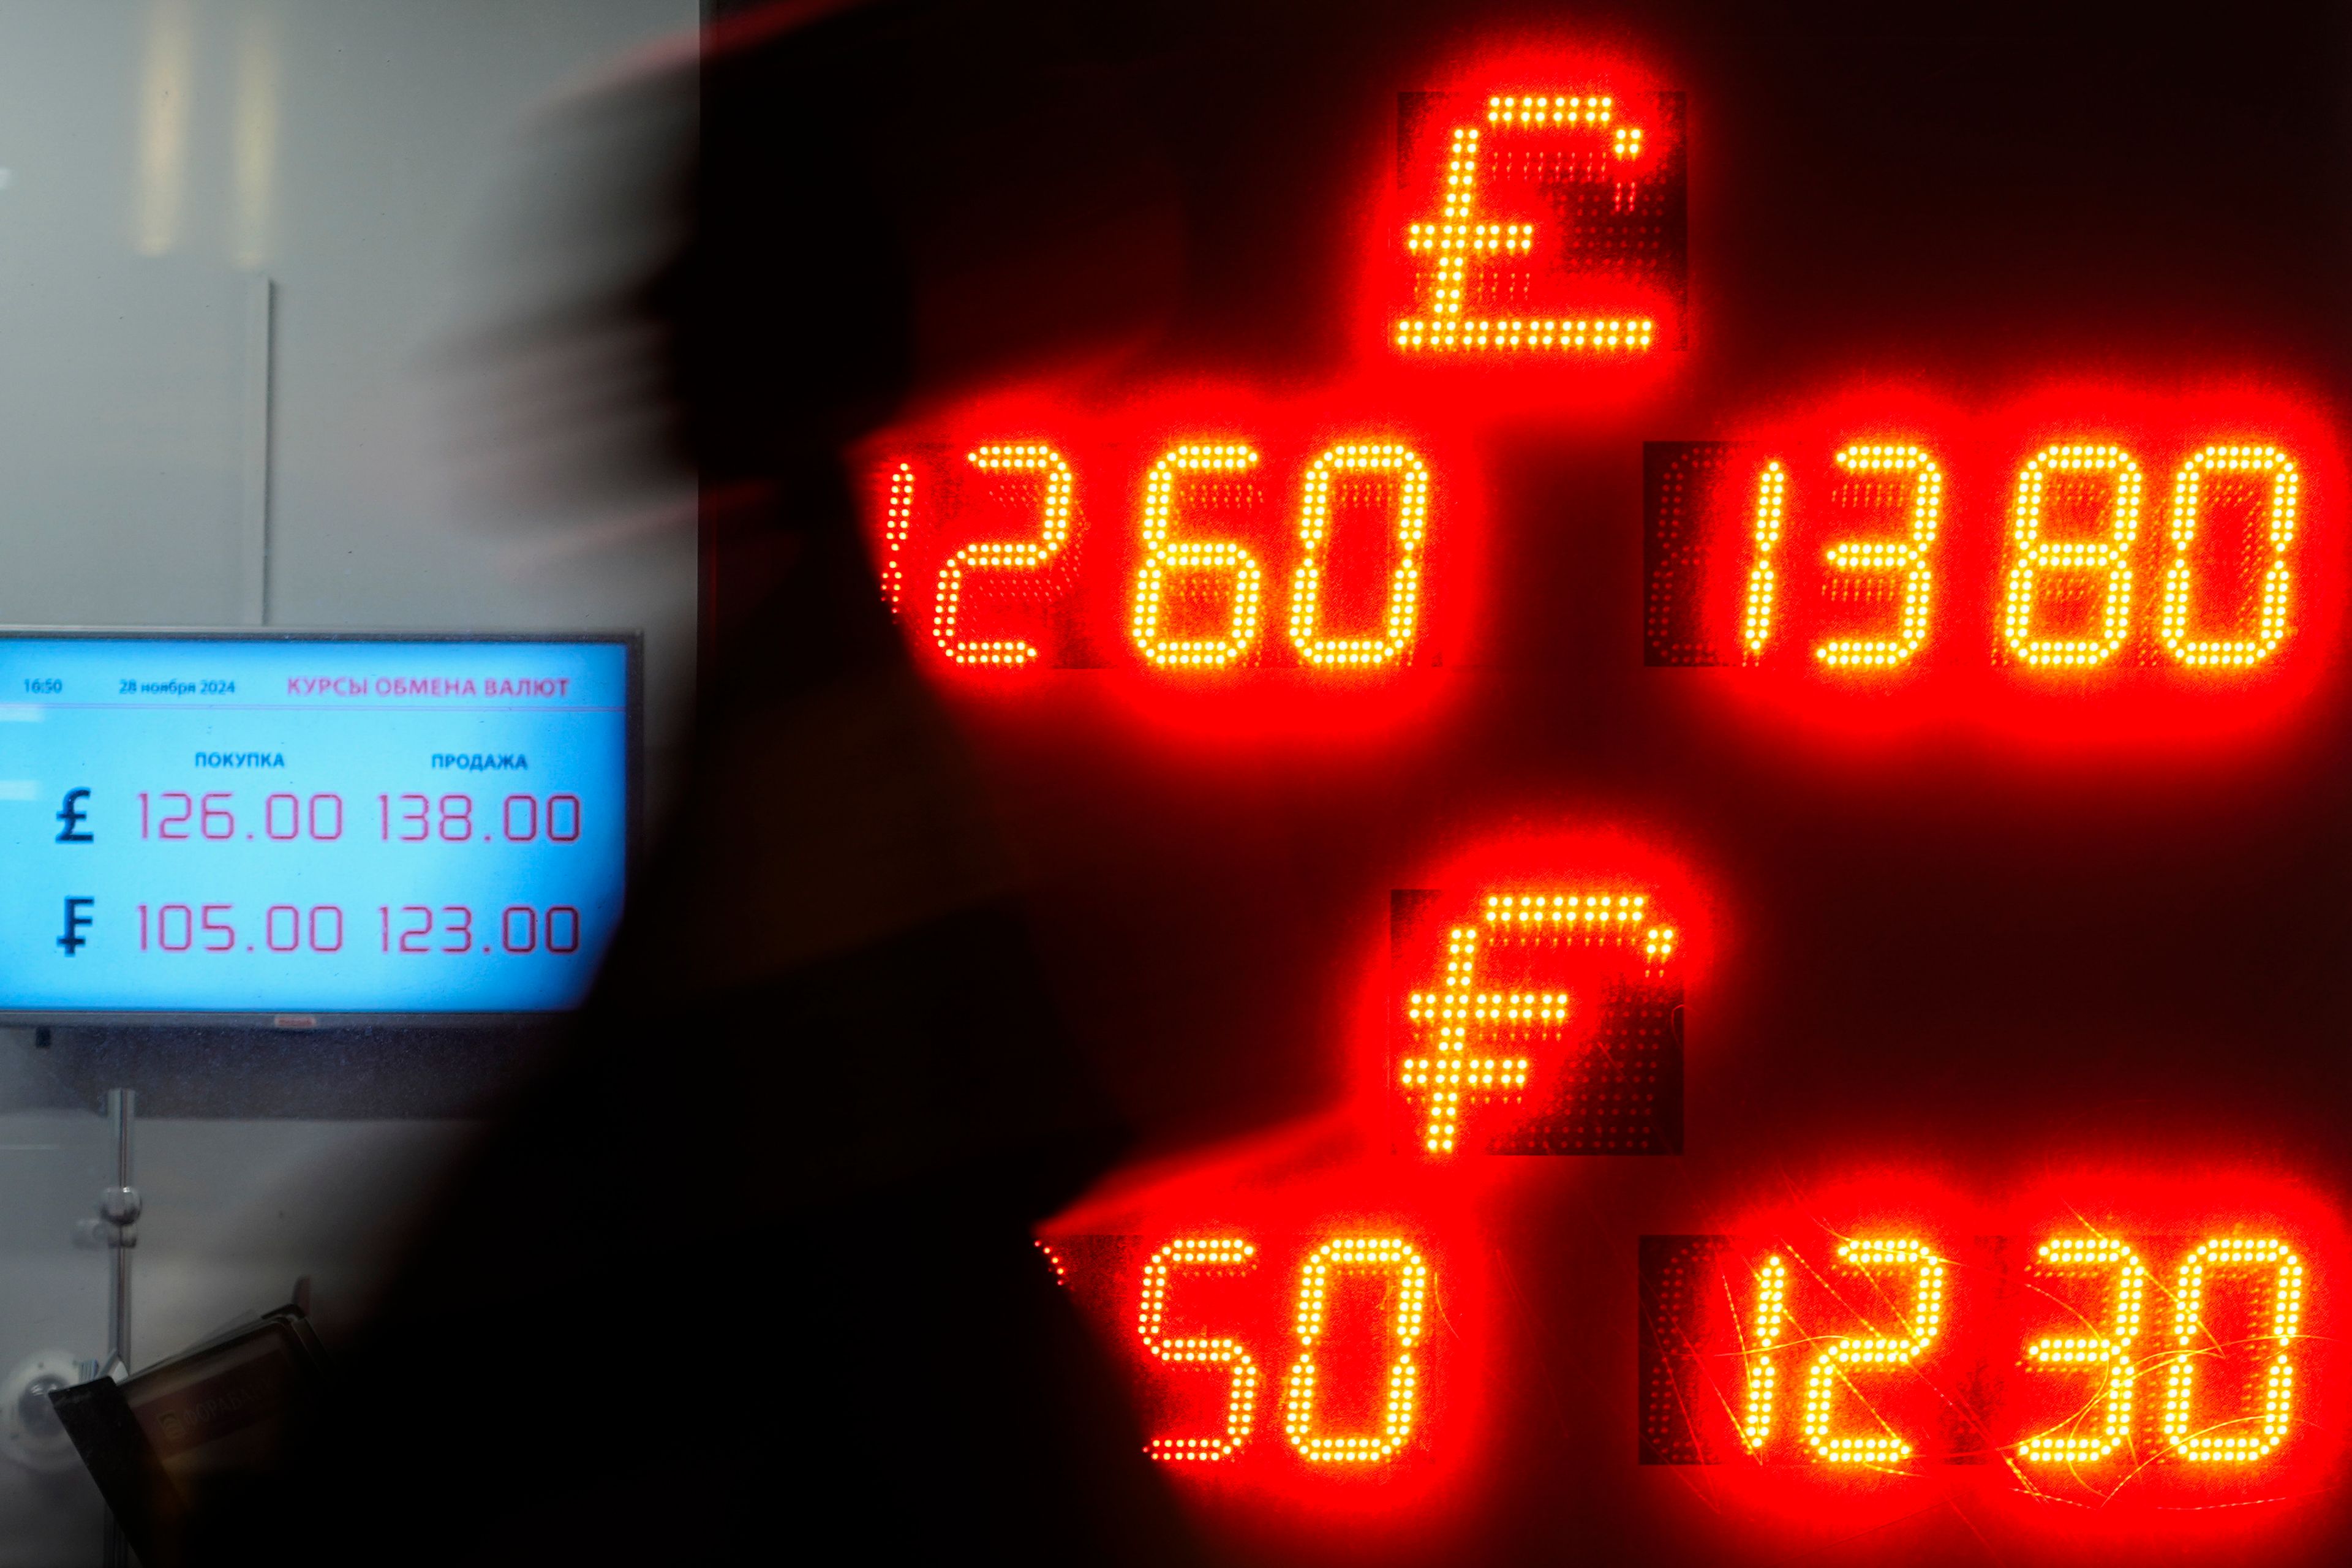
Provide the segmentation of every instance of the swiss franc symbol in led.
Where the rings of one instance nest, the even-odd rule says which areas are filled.
[[[1456,1148],[1465,1110],[1472,1099],[1510,1101],[1526,1091],[1531,1075],[1532,1059],[1523,1055],[1475,1055],[1471,1051],[1471,1031],[1500,1030],[1524,1037],[1532,1031],[1559,1030],[1570,1017],[1570,995],[1564,992],[1480,990],[1476,980],[1481,942],[1568,937],[1640,938],[1647,962],[1661,964],[1672,954],[1676,933],[1664,925],[1646,925],[1646,898],[1632,894],[1497,895],[1486,898],[1483,923],[1450,929],[1441,990],[1411,992],[1407,999],[1408,1021],[1429,1029],[1430,1051],[1400,1063],[1400,1088],[1427,1107],[1423,1143],[1429,1154],[1451,1154]]]
[[[1397,321],[1395,345],[1405,352],[1521,351],[1552,352],[1648,350],[1654,343],[1657,323],[1648,317],[1537,318],[1513,316],[1473,317],[1465,310],[1470,268],[1533,253],[1537,226],[1531,223],[1489,221],[1478,216],[1477,188],[1482,147],[1487,135],[1562,132],[1608,137],[1612,160],[1632,165],[1643,156],[1643,131],[1617,121],[1613,100],[1607,96],[1497,95],[1488,100],[1485,126],[1459,126],[1451,134],[1440,213],[1433,220],[1409,224],[1405,242],[1410,254],[1432,258],[1421,313]]]

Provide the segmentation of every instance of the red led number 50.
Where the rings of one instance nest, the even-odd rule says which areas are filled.
[[[1422,1373],[1414,1353],[1423,1336],[1431,1270],[1418,1249],[1395,1237],[1339,1237],[1324,1242],[1308,1254],[1299,1269],[1292,1328],[1297,1348],[1283,1376],[1282,1428],[1292,1450],[1311,1464],[1370,1464],[1394,1458],[1413,1436]],[[1175,1239],[1154,1251],[1143,1268],[1138,1331],[1148,1352],[1164,1363],[1226,1368],[1227,1388],[1222,1432],[1150,1438],[1147,1450],[1156,1458],[1172,1461],[1213,1461],[1233,1458],[1250,1443],[1257,1427],[1258,1363],[1234,1336],[1166,1335],[1170,1297],[1178,1271],[1249,1272],[1255,1266],[1257,1249],[1245,1239],[1218,1237]],[[1370,1429],[1335,1431],[1324,1415],[1318,1349],[1329,1334],[1333,1314],[1328,1298],[1335,1276],[1344,1273],[1384,1274],[1391,1283],[1393,1311],[1382,1336],[1388,1346],[1379,1414]]]

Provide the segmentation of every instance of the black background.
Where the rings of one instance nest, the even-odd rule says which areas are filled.
[[[945,680],[1030,871],[1034,908],[1065,1010],[1164,1170],[1218,1141],[1350,1111],[1378,1037],[1361,1026],[1384,945],[1389,894],[1516,836],[1600,829],[1657,846],[1696,889],[1684,1156],[1525,1162],[1449,1234],[1510,1279],[1475,1320],[1512,1341],[1476,1410],[1487,1460],[1460,1481],[1443,1529],[1248,1532],[1271,1554],[1338,1560],[1975,1563],[2232,1556],[2226,1535],[2108,1534],[2106,1522],[1985,1518],[1925,1482],[1899,1522],[1845,1531],[1829,1489],[1811,1521],[1738,1517],[1633,1462],[1634,1255],[1639,1236],[1708,1229],[1880,1167],[1922,1173],[1999,1209],[2004,1194],[2074,1167],[2159,1177],[2261,1168],[2349,1201],[2345,784],[2352,780],[2340,645],[2291,647],[2330,666],[2283,724],[2206,742],[2072,736],[2060,718],[2032,744],[1959,717],[1845,736],[1771,721],[1738,672],[1642,666],[1641,441],[1714,437],[1745,416],[1883,378],[1990,406],[2063,376],[2156,392],[2245,380],[2290,388],[2326,424],[2352,402],[2346,327],[2347,15],[2342,10],[1738,5],[1545,8],[1372,5],[1139,9],[1105,23],[1149,68],[1136,107],[1167,151],[1183,199],[1185,288],[1178,315],[1135,378],[1225,377],[1306,403],[1373,353],[1353,299],[1392,145],[1395,94],[1513,38],[1623,51],[1689,97],[1692,322],[1669,370],[1556,408],[1469,412],[1487,501],[1490,657],[1475,667],[1407,672],[1433,713],[1383,742],[1217,734],[1212,696],[1155,696],[1150,677],[1111,671],[1042,671],[1027,697]],[[2321,1492],[2244,1523],[2261,1561],[2338,1562],[2352,1549],[2352,1520],[2324,1473]],[[2343,580],[2347,520],[2315,496],[2302,563],[2311,581]],[[1195,1222],[1145,1197],[1095,1209],[1172,1227]]]

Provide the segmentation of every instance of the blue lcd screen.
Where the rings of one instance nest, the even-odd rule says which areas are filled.
[[[0,1013],[509,1014],[560,1010],[581,1002],[620,916],[630,835],[634,643],[625,639],[530,641],[0,636]]]

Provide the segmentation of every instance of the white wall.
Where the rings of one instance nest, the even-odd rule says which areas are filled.
[[[521,245],[577,194],[569,175],[628,150],[612,135],[548,135],[547,102],[632,51],[693,27],[696,0],[0,0],[0,623],[232,626],[258,618],[264,584],[273,624],[317,627],[643,628],[648,635],[648,740],[665,748],[690,674],[694,546],[681,496],[649,484],[529,488],[506,456],[514,384],[486,378],[471,333],[600,269],[626,264],[626,244],[575,233],[551,251]],[[183,1121],[143,1126],[136,1348],[142,1362],[284,1297],[298,1274],[313,1275],[330,1320],[373,1278],[384,1230],[453,1144],[456,1129],[423,1123]],[[89,1212],[87,1121],[68,1117],[70,1152],[42,1154],[29,1132],[0,1160],[51,1161],[50,1176],[0,1193],[0,1375],[37,1340],[95,1357],[103,1342],[102,1254],[70,1250],[70,1226]],[[0,1460],[0,1563],[95,1562],[97,1541],[87,1486],[39,1479]],[[0,1104],[37,1132],[62,1114]]]
[[[245,619],[250,573],[242,528],[256,501],[250,459],[259,426],[249,310],[257,278],[276,287],[268,481],[270,619],[294,626],[645,626],[653,636],[656,684],[679,681],[690,645],[691,542],[678,527],[653,542],[554,557],[546,514],[482,486],[485,396],[467,334],[559,287],[583,264],[578,253],[526,256],[514,240],[562,204],[543,184],[556,171],[547,104],[632,51],[692,26],[694,0],[5,0],[0,8],[0,620],[30,623],[234,625]],[[562,498],[555,510],[617,534],[664,498],[637,491]]]

